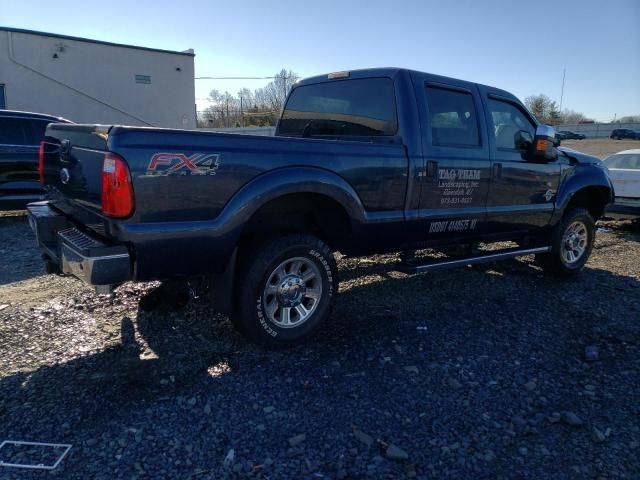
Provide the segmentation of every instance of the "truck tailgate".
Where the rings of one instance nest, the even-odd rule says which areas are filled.
[[[107,148],[106,141],[109,127],[92,125],[80,125],[50,124],[47,129],[43,147],[43,173],[45,186],[49,189],[51,197],[55,205],[66,213],[85,223],[93,223],[88,221],[87,214],[101,216],[102,169],[105,152]]]

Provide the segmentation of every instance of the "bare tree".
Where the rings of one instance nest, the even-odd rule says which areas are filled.
[[[561,121],[560,113],[556,102],[552,100],[546,95],[541,94],[530,96],[525,98],[525,104],[534,115],[540,122],[554,125],[560,123]]]
[[[640,123],[640,115],[632,115],[628,116],[623,116],[616,120],[616,123]]]
[[[276,73],[274,80],[264,87],[264,96],[267,104],[273,112],[278,112],[282,110],[286,98],[292,87],[299,77],[297,74],[290,70],[282,69],[277,75]]]
[[[219,128],[230,127],[237,127],[249,125],[260,126],[274,125],[278,114],[282,109],[286,98],[295,82],[300,77],[291,70],[282,69],[266,86],[252,91],[247,88],[243,88],[238,91],[237,96],[232,95],[226,91],[222,93],[217,90],[211,90],[208,99],[210,104],[201,115],[199,122],[200,126]]]
[[[587,116],[582,113],[571,110],[566,109],[561,112],[561,120],[563,124],[575,124],[580,123],[593,122],[593,119],[588,118]]]
[[[530,96],[525,98],[525,103],[529,109],[536,117],[540,122],[552,125],[580,123],[593,122],[593,120],[582,113],[567,109],[560,112],[557,103],[547,96],[543,94]]]

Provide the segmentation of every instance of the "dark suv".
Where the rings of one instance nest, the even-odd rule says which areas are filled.
[[[640,132],[629,129],[616,129],[611,132],[610,139],[640,139]]]
[[[44,136],[45,129],[48,124],[53,122],[72,123],[65,119],[43,114],[4,110],[0,110],[0,210],[17,209],[24,208],[27,203],[41,199],[42,193],[42,188],[39,181],[38,162],[39,145]]]
[[[562,140],[581,140],[586,138],[584,134],[572,132],[573,131],[559,131],[556,133],[556,137],[561,139]]]

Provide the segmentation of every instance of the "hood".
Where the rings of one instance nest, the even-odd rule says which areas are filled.
[[[604,166],[604,162],[598,158],[569,148],[563,147],[558,147],[558,151],[571,159],[579,164],[589,164],[593,165]]]

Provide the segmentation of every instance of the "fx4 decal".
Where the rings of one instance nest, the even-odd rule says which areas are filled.
[[[215,175],[221,163],[219,154],[212,154],[196,153],[189,156],[182,153],[155,153],[151,158],[146,171],[147,176],[193,175]]]

